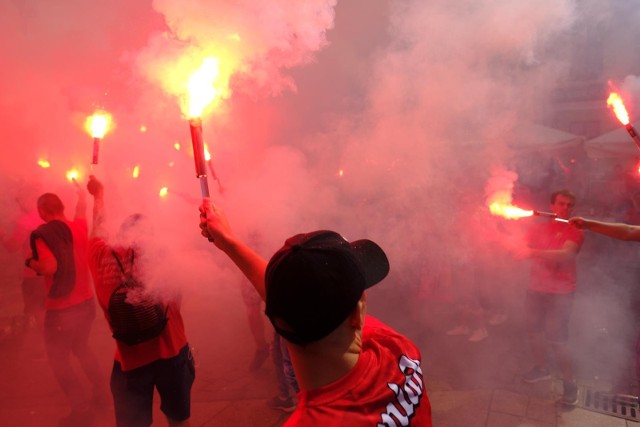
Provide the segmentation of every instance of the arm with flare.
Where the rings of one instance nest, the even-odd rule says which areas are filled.
[[[640,226],[621,223],[602,222],[602,221],[591,220],[579,217],[573,217],[568,221],[573,225],[580,229],[584,229],[606,236],[620,240],[629,241],[640,241]]]
[[[90,176],[89,181],[87,184],[87,189],[94,198],[93,211],[93,223],[90,237],[106,237],[106,231],[104,227],[105,222],[104,201],[104,189],[102,183],[93,176]]]
[[[74,219],[86,219],[86,212],[87,208],[86,193],[76,181],[74,181],[77,188],[78,202],[77,200]]]
[[[230,258],[249,280],[259,294],[263,301],[266,299],[265,280],[265,276],[267,261],[260,256],[236,237],[231,230],[225,215],[219,208],[211,203],[209,199],[204,199],[200,209],[200,224],[201,234],[211,241]]]

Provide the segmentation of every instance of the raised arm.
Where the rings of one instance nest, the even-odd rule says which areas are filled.
[[[87,190],[94,197],[93,212],[93,222],[90,234],[90,237],[106,237],[104,203],[104,188],[101,182],[91,175],[87,184]]]
[[[568,222],[578,228],[587,230],[610,237],[621,240],[630,241],[640,241],[640,226],[618,223],[605,222],[593,220],[585,219],[581,217],[573,217]]]
[[[266,298],[265,285],[265,274],[267,261],[260,256],[236,237],[232,232],[224,213],[206,198],[200,208],[200,222],[201,234],[210,240],[232,260],[253,285],[263,300]]]
[[[76,182],[75,183],[77,191],[78,200],[76,206],[74,218],[77,219],[86,219],[87,203],[86,197],[86,193],[82,187]]]

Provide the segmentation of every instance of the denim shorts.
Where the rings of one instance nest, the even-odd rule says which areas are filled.
[[[123,373],[120,363],[115,360],[112,372],[110,385],[114,400],[117,427],[134,427],[151,426],[152,420],[154,388],[158,390],[161,401],[160,408],[167,417],[175,421],[184,421],[190,417],[190,404],[191,388],[195,378],[195,366],[189,345],[185,345],[175,357],[168,359],[159,359],[149,364]]]
[[[569,330],[569,322],[573,304],[574,297],[574,293],[564,294],[560,294],[546,293],[528,290],[525,304],[527,323],[527,331],[530,333],[540,333],[544,332],[549,341],[561,344],[568,342]]]

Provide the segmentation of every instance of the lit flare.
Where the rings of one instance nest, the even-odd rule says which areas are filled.
[[[93,115],[88,117],[85,123],[85,127],[93,138],[93,147],[92,164],[96,165],[98,164],[99,146],[100,141],[109,129],[111,121],[111,115],[103,111],[96,111]]]
[[[615,92],[611,92],[607,100],[607,105],[611,108],[613,108],[615,114],[618,119],[624,126],[627,131],[638,148],[640,150],[640,137],[636,130],[630,122],[628,113],[621,97]]]
[[[203,61],[200,67],[192,73],[187,82],[188,102],[188,114],[196,172],[196,176],[200,182],[202,198],[209,197],[209,191],[207,177],[205,148],[202,133],[202,122],[201,117],[205,109],[215,100],[219,93],[214,84],[219,74],[219,62],[217,58],[213,57],[207,57]]]
[[[88,117],[85,123],[85,127],[89,133],[93,138],[103,138],[107,132],[110,126],[111,122],[111,115],[103,111],[96,111],[93,115]]]
[[[191,118],[201,117],[204,111],[214,100],[219,95],[219,91],[214,84],[219,75],[219,60],[214,57],[208,57],[203,60],[201,67],[192,73],[187,82],[188,102],[188,117]]]
[[[609,108],[612,108],[616,116],[620,122],[624,125],[629,125],[629,115],[622,99],[619,94],[615,92],[611,92],[607,100],[607,104]]]
[[[68,171],[67,170],[66,177],[69,181],[77,184],[77,182],[79,177],[79,173],[77,169],[72,169]]]
[[[490,212],[495,215],[501,216],[508,219],[518,219],[526,217],[530,217],[534,215],[534,210],[526,210],[510,204],[503,204],[498,202],[494,202],[489,205]]]

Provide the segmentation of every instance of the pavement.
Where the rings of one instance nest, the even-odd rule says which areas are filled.
[[[519,303],[509,304],[507,322],[489,328],[489,336],[480,342],[470,343],[465,336],[446,336],[446,326],[452,326],[449,306],[443,303],[414,301],[405,311],[393,307],[407,307],[406,298],[388,288],[372,289],[369,300],[370,312],[411,338],[421,348],[428,393],[433,410],[433,425],[441,427],[556,427],[607,427],[640,426],[637,422],[576,407],[565,407],[556,403],[561,391],[561,382],[556,378],[534,384],[523,383],[519,377],[530,365],[528,350],[522,338],[522,323]],[[183,311],[187,331],[196,359],[197,376],[192,393],[192,410],[191,425],[196,427],[221,426],[235,427],[254,426],[276,427],[285,424],[288,414],[268,408],[265,403],[276,391],[273,368],[269,360],[253,374],[248,368],[254,349],[248,330],[244,308],[236,280],[226,285],[215,283],[185,293]],[[0,275],[0,375],[3,386],[0,390],[0,426],[55,426],[69,410],[64,396],[53,378],[45,358],[41,332],[38,326],[20,325],[21,297],[19,289],[19,273],[6,267]],[[587,387],[610,391],[615,388],[634,394],[631,350],[621,359],[613,362],[595,356],[616,346],[616,337],[600,337],[594,345],[592,333],[576,334],[574,345],[576,352],[576,371],[582,401]],[[99,314],[94,324],[91,341],[107,376],[112,365],[113,343],[104,320]],[[105,407],[95,413],[94,427],[114,426],[112,407]],[[167,426],[156,397],[153,426]],[[0,266],[11,260],[6,254],[0,254]],[[266,334],[271,333],[265,323]]]

